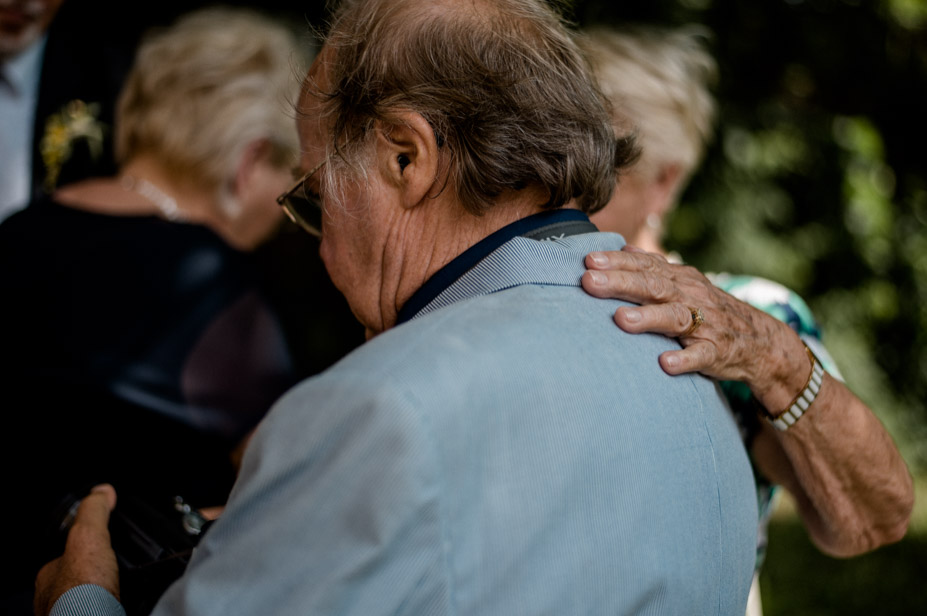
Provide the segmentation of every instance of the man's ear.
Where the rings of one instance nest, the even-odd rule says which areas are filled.
[[[438,178],[439,160],[439,149],[433,129],[424,117],[415,112],[403,112],[395,115],[390,123],[381,122],[378,127],[377,157],[382,176],[399,191],[402,206],[406,208],[414,207],[424,200]]]

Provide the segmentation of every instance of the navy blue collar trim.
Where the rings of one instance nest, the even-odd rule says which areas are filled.
[[[398,314],[397,325],[410,320],[441,293],[494,250],[517,236],[530,236],[541,228],[555,225],[573,229],[573,233],[579,232],[580,226],[574,225],[566,225],[562,223],[587,223],[589,227],[582,230],[586,232],[595,231],[586,214],[576,209],[558,209],[538,213],[516,221],[496,231],[465,251],[429,278],[404,305]]]

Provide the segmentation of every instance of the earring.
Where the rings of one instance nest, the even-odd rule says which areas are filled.
[[[662,222],[659,216],[655,213],[650,213],[646,219],[646,223],[648,227],[655,231],[659,231],[662,226]]]
[[[231,183],[227,183],[218,190],[217,199],[219,208],[222,213],[229,218],[233,219],[239,216],[243,208],[241,200],[235,192]]]

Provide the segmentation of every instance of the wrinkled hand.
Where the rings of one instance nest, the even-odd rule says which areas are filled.
[[[664,352],[658,359],[663,370],[672,375],[697,371],[715,379],[743,381],[760,397],[792,374],[802,374],[801,361],[806,361],[800,339],[787,325],[714,286],[702,273],[690,266],[669,263],[663,256],[627,246],[623,250],[592,253],[584,260],[588,271],[582,277],[583,288],[593,296],[620,299],[640,304],[640,307],[620,307],[613,318],[620,328],[629,333],[653,332],[679,338],[683,350]],[[693,323],[690,307],[701,309],[705,321],[689,335],[683,335]]]
[[[64,555],[44,566],[37,575],[34,602],[35,615],[47,615],[59,597],[71,588],[84,584],[95,584],[101,586],[118,598],[119,594],[118,567],[115,554],[111,546],[108,528],[109,516],[116,504],[116,493],[112,486],[105,484],[94,487],[81,503],[68,535]]]

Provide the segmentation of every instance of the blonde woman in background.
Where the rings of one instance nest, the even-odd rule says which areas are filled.
[[[772,281],[750,276],[711,273],[707,278],[664,249],[662,226],[701,162],[714,133],[716,102],[711,91],[719,75],[716,63],[707,48],[707,34],[700,27],[664,28],[640,26],[623,29],[590,28],[579,37],[605,96],[611,102],[615,128],[636,133],[643,153],[634,166],[623,174],[608,206],[590,218],[600,229],[621,233],[636,250],[599,254],[601,264],[587,258],[587,266],[606,276],[597,282],[591,272],[585,275],[584,286],[593,295],[618,297],[646,305],[640,309],[620,309],[615,321],[628,332],[654,331],[679,338],[685,350],[665,353],[659,360],[669,374],[698,371],[721,381],[754,464],[759,510],[756,572],[747,608],[749,616],[762,614],[758,577],[765,555],[767,526],[782,486],[792,494],[810,538],[826,554],[845,557],[860,554],[903,537],[913,508],[912,478],[892,439],[873,412],[844,385],[836,365],[821,343],[820,330],[806,303],[792,291]],[[816,364],[824,368],[819,389],[800,421],[786,422],[781,416],[808,383]]]

